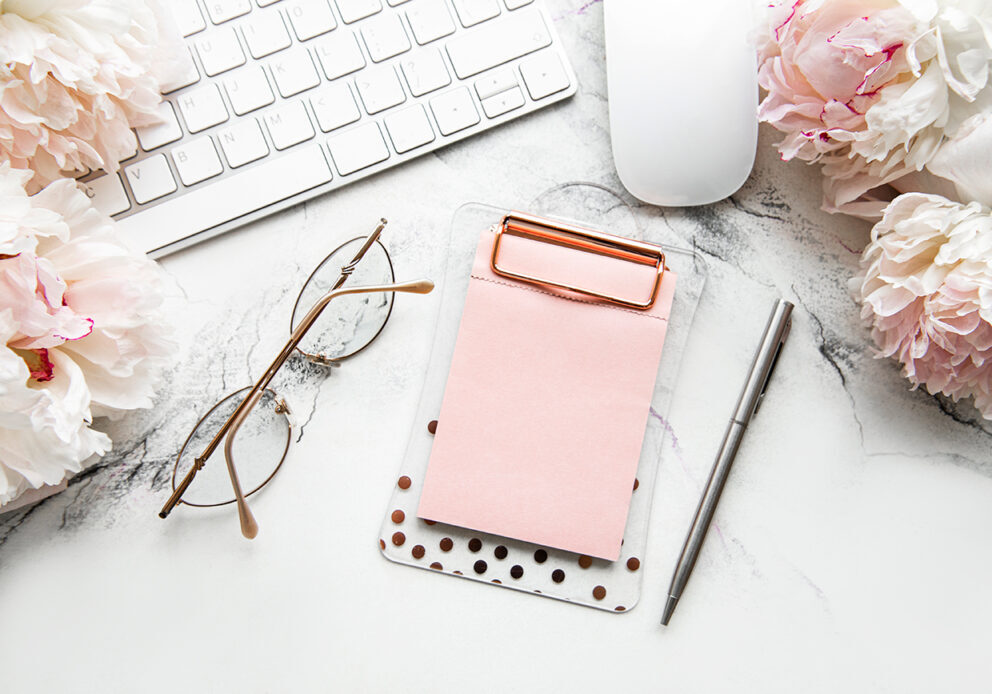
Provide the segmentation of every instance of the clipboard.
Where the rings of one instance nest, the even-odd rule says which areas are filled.
[[[639,600],[641,568],[646,548],[651,499],[667,427],[665,417],[692,318],[705,283],[706,269],[701,257],[691,251],[634,240],[617,246],[613,237],[595,229],[595,225],[546,216],[542,218],[472,202],[456,211],[451,225],[448,262],[445,271],[430,363],[405,455],[378,538],[381,552],[392,561],[615,612],[629,611]],[[674,299],[634,480],[619,554],[614,561],[416,517],[466,296],[480,231],[494,226],[501,231],[492,248],[492,270],[515,275],[514,279],[592,301],[607,302],[636,311],[635,305],[653,304],[667,267],[678,274],[678,290]],[[598,247],[592,252],[630,262],[651,263],[657,281],[640,296],[617,296],[559,278],[537,276],[504,263],[502,234],[532,236],[536,233],[544,242],[559,245],[592,243]]]

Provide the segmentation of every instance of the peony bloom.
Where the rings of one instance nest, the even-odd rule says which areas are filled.
[[[759,48],[759,83],[768,92],[759,109],[759,117],[786,134],[778,147],[783,159],[797,158],[824,164],[825,184],[824,209],[877,219],[885,203],[874,199],[871,190],[923,170],[945,145],[975,129],[974,119],[992,105],[992,93],[987,89],[992,56],[992,3],[980,0],[792,0],[772,5],[767,30]]]
[[[32,175],[3,163],[0,167],[0,507],[28,489],[59,484],[67,474],[81,471],[89,457],[107,452],[112,444],[107,436],[90,428],[93,416],[116,416],[129,409],[151,406],[154,387],[174,348],[159,317],[164,290],[162,272],[154,262],[129,250],[110,219],[97,212],[72,180],[62,179],[29,198],[23,187]]]
[[[157,122],[160,86],[177,75],[179,57],[185,55],[167,7],[151,0],[0,0],[0,153],[0,161],[8,161],[16,168],[33,170],[34,175],[27,189],[35,191],[65,174],[95,169],[117,170],[118,162],[136,151],[136,138],[131,128]]]
[[[896,358],[903,366],[903,373],[915,386],[924,385],[929,392],[946,394],[956,400],[970,396],[985,418],[992,419],[992,211],[977,203],[962,205],[934,195],[911,193],[899,196],[886,208],[883,218],[872,230],[871,241],[861,259],[861,275],[851,280],[852,291],[862,304],[862,315],[882,356]]]

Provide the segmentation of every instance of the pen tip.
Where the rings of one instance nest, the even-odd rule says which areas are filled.
[[[661,624],[667,626],[675,610],[675,608],[678,602],[678,598],[673,596],[669,595],[666,604],[663,615],[661,620]]]

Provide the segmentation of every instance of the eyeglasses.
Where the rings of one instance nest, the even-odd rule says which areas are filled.
[[[352,239],[331,252],[311,273],[296,300],[290,322],[290,338],[256,384],[231,393],[214,405],[196,424],[178,453],[172,477],[173,492],[158,515],[165,519],[178,504],[199,508],[237,504],[242,534],[250,539],[257,535],[258,527],[245,499],[266,485],[280,469],[292,439],[292,414],[286,401],[268,386],[277,372],[295,351],[311,361],[326,366],[337,366],[341,361],[367,348],[382,332],[392,312],[394,292],[428,294],[435,285],[427,279],[396,284],[390,256],[378,238],[387,222],[384,218],[369,236]],[[218,466],[205,466],[223,440],[227,473],[226,477]]]

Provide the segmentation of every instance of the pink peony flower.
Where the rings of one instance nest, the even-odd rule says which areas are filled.
[[[967,121],[992,106],[992,96],[986,88],[992,56],[992,3],[979,0],[794,0],[772,5],[766,33],[759,49],[759,82],[768,93],[759,109],[759,117],[786,134],[778,148],[783,158],[822,163],[825,180],[824,209],[877,219],[885,205],[872,190],[923,170],[947,142],[958,136]]]
[[[930,393],[942,393],[956,399],[970,397],[986,419],[992,419],[992,210],[977,203],[962,205],[934,195],[911,193],[899,196],[886,208],[883,218],[872,230],[871,241],[861,259],[861,275],[851,280],[851,289],[862,304],[862,317],[870,328],[881,357],[893,357],[903,365],[903,373],[915,386],[924,385]]]
[[[23,189],[32,172],[13,170],[8,163],[0,165],[0,508],[27,490],[61,483],[68,473],[79,472],[92,456],[106,453],[112,444],[106,435],[90,428],[94,416],[117,416],[127,410],[151,406],[155,384],[175,349],[160,321],[160,305],[163,299],[163,275],[156,263],[129,250],[110,219],[96,211],[74,181],[63,178],[30,198]]]
[[[16,168],[32,170],[35,174],[27,187],[33,192],[63,175],[94,169],[117,170],[118,162],[137,150],[133,127],[156,123],[161,84],[174,76],[186,54],[166,6],[155,0],[1,0],[0,11],[0,161],[8,161]]]

